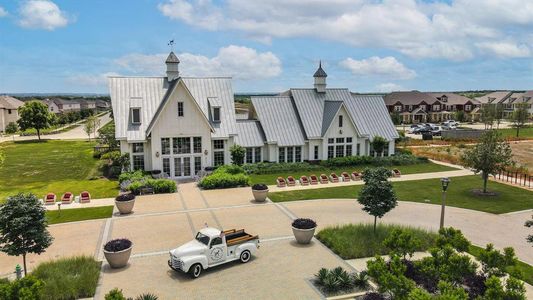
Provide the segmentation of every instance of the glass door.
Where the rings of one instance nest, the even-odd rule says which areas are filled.
[[[183,164],[183,176],[186,177],[190,177],[191,175],[191,158],[189,157],[184,157],[182,158]]]

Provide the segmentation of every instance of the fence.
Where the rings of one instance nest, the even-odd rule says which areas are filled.
[[[504,182],[508,182],[513,184],[530,188],[532,187],[533,176],[525,173],[503,171],[496,175],[494,179],[499,180]]]
[[[485,130],[465,129],[457,129],[455,130],[443,130],[441,134],[443,140],[460,139],[479,139],[484,132],[485,134]]]

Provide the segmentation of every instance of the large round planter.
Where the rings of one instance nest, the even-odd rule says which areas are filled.
[[[131,254],[132,248],[133,247],[128,247],[130,248],[121,251],[115,252],[109,252],[105,250],[104,251],[104,255],[111,268],[121,268],[126,266],[129,260]]]
[[[115,204],[121,215],[122,214],[130,214],[132,211],[134,206],[135,200],[134,198],[133,200],[125,201],[115,201]]]
[[[266,201],[267,196],[269,189],[263,190],[256,190],[252,189],[252,191],[254,198],[256,202],[262,202]]]
[[[293,227],[292,226],[292,230],[297,242],[300,244],[309,244],[314,235],[316,227],[309,229],[300,229]]]

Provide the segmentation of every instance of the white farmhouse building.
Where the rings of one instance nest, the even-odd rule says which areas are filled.
[[[370,142],[376,136],[382,136],[390,142],[384,154],[389,155],[394,154],[394,139],[398,137],[381,96],[356,95],[347,89],[327,88],[325,71],[320,66],[314,76],[315,83],[314,88],[302,89],[291,89],[276,96],[252,97],[252,104],[248,119],[238,121],[235,114],[234,95],[230,77],[181,77],[179,71],[179,59],[171,52],[166,61],[167,77],[109,77],[109,86],[116,127],[116,138],[120,141],[121,151],[131,155],[132,169],[161,170],[169,176],[176,179],[190,177],[207,167],[231,163],[229,147],[238,144],[246,148],[245,162],[250,163],[263,161],[278,162],[292,162],[323,159],[351,155],[373,155]]]

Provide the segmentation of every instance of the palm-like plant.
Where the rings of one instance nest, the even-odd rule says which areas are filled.
[[[353,275],[353,285],[358,288],[362,290],[365,290],[369,288],[370,287],[369,280],[368,272],[366,271],[362,271],[358,273],[359,274],[355,273]]]
[[[316,283],[319,285],[323,286],[327,276],[328,276],[329,272],[329,270],[325,268],[321,268],[318,272],[316,275],[315,273]]]
[[[143,293],[135,298],[135,300],[158,300],[158,298],[155,294],[147,293]]]

